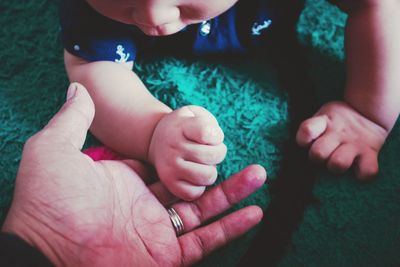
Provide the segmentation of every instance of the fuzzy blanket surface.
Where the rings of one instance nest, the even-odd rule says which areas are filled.
[[[268,171],[269,183],[233,209],[256,203],[267,210],[271,202],[271,184],[280,179],[279,174],[284,145],[290,141],[289,128],[290,121],[288,95],[280,88],[275,70],[270,65],[254,64],[248,60],[228,62],[213,60],[182,59],[170,57],[135,64],[135,69],[153,94],[174,108],[189,104],[201,105],[210,110],[218,119],[225,133],[228,150],[227,158],[219,167],[219,182],[249,164],[257,163],[263,165]],[[380,154],[380,173],[376,180],[366,184],[357,183],[350,171],[340,177],[318,168],[311,190],[312,200],[305,207],[300,221],[293,226],[287,242],[276,242],[264,247],[264,241],[257,240],[257,250],[266,250],[265,257],[256,258],[267,266],[275,264],[286,267],[299,266],[400,266],[400,167],[400,125],[397,124]],[[63,103],[68,82],[64,69],[57,14],[57,0],[0,0],[0,100],[0,222],[3,221],[11,202],[14,182],[24,142],[33,134],[42,128]],[[346,16],[335,7],[322,0],[308,0],[297,25],[298,38],[306,49],[309,66],[308,72],[315,86],[318,103],[340,98],[343,91],[344,76],[343,55],[343,36]],[[245,236],[233,242],[201,262],[197,266],[236,266],[247,252],[256,248],[252,243],[263,228],[262,224]],[[281,245],[279,259],[269,260],[268,250]],[[89,135],[86,148],[98,143]]]

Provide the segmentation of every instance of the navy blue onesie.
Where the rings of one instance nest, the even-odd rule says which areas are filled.
[[[89,61],[102,61],[125,62],[134,60],[138,57],[166,53],[173,53],[199,55],[219,53],[246,53],[262,46],[270,30],[278,21],[279,17],[268,5],[268,0],[240,0],[232,7],[217,17],[200,23],[188,26],[179,32],[168,36],[159,36],[153,37],[145,35],[135,25],[129,25],[114,21],[99,14],[83,0],[61,0],[60,16],[62,39],[64,47],[70,53]]]

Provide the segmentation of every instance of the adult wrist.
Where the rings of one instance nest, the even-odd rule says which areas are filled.
[[[69,240],[60,234],[61,230],[56,230],[57,225],[48,220],[41,220],[39,215],[33,219],[31,216],[25,216],[21,213],[17,214],[11,210],[4,223],[2,231],[7,235],[16,236],[20,243],[24,243],[30,247],[32,251],[37,251],[39,253],[52,264],[48,266],[73,266],[68,263],[72,263],[74,259],[73,255],[64,255],[67,251],[72,252],[71,246]],[[31,266],[29,263],[24,266]]]
[[[2,266],[7,267],[15,266],[47,267],[54,266],[50,260],[40,251],[36,248],[32,246],[27,242],[23,239],[17,235],[11,233],[1,232],[0,235],[0,257]]]

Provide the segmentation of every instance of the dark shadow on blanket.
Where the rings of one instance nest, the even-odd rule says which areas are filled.
[[[280,87],[288,92],[289,124],[290,138],[283,150],[283,157],[277,179],[269,184],[269,189],[271,196],[271,201],[265,212],[261,228],[247,252],[240,262],[238,266],[276,266],[284,256],[293,235],[302,220],[304,211],[309,204],[316,201],[313,197],[313,187],[316,180],[316,166],[309,162],[307,150],[299,148],[295,141],[296,132],[301,122],[315,113],[318,107],[318,103],[315,93],[315,87],[308,71],[309,68],[303,48],[298,42],[296,32],[296,24],[304,5],[304,1],[277,0],[275,4],[285,17],[281,24],[274,29],[269,57],[272,61],[277,72]]]

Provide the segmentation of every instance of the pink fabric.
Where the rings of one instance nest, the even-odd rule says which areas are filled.
[[[106,147],[93,147],[86,149],[82,152],[92,158],[94,161],[105,160],[118,160],[123,159],[122,157],[115,152],[110,149]]]

